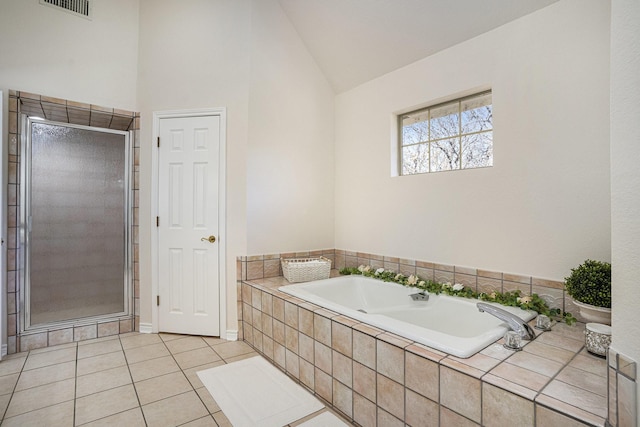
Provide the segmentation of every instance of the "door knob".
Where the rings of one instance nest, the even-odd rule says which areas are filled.
[[[212,236],[206,237],[201,238],[201,241],[208,241],[210,243],[215,243],[216,239],[215,236],[211,235]]]

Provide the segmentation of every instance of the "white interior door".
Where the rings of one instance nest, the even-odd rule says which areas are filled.
[[[219,220],[218,216],[220,139],[220,116],[198,116],[190,117],[162,118],[159,123],[158,176],[158,325],[159,331],[178,333],[220,336],[220,309]]]

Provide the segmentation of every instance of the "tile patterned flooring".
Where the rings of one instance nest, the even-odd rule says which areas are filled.
[[[222,340],[218,338],[164,334],[148,334],[131,333],[122,335],[45,348],[6,356],[0,363],[0,414],[2,427],[35,425],[64,426],[232,426],[196,375],[198,371],[257,355],[253,349],[243,342]]]

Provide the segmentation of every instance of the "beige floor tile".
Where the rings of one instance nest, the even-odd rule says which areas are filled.
[[[18,379],[20,375],[18,372],[13,374],[6,375],[4,376],[0,376],[0,396],[10,393],[13,393],[15,387],[17,383]]]
[[[253,351],[253,352],[248,353],[233,357],[224,360],[226,361],[224,362],[231,363],[253,357],[260,356],[257,352]]]
[[[90,344],[78,346],[78,359],[80,359],[123,350],[120,341],[117,339],[109,339],[107,340],[101,341]]]
[[[3,415],[4,415],[7,408],[10,400],[12,396],[11,394],[7,394],[5,395],[0,395],[0,415],[0,421],[2,416]]]
[[[207,415],[207,410],[195,392],[192,390],[185,393],[169,398],[145,405],[142,408],[148,425],[153,426],[175,426],[199,419]]]
[[[189,381],[192,385],[194,389],[200,388],[204,386],[198,377],[197,372],[223,365],[225,362],[221,360],[219,361],[203,365],[201,365],[191,368],[183,370],[184,373]]]
[[[182,425],[184,427],[218,427],[218,425],[214,420],[212,416],[207,416],[187,423]]]
[[[76,399],[76,426],[104,418],[124,411],[138,407],[139,403],[134,389],[132,385],[126,385],[121,387],[104,391]]]
[[[120,334],[118,337],[121,339],[130,337],[135,336],[141,335],[141,333],[139,332],[125,332],[127,333]]]
[[[254,350],[244,342],[240,341],[232,341],[230,342],[226,342],[213,346],[214,351],[224,359],[228,359],[234,357],[252,352]]]
[[[9,360],[24,358],[26,358],[29,354],[29,352],[28,351],[24,351],[22,352],[4,355],[2,359],[3,362]]]
[[[131,377],[127,366],[122,366],[82,376],[77,377],[76,393],[76,397],[80,397],[122,386],[131,383]]]
[[[154,344],[163,342],[157,334],[146,334],[134,333],[134,334],[119,338],[125,351],[127,349]]]
[[[134,383],[141,405],[144,405],[173,396],[183,393],[192,389],[191,385],[182,372],[177,372]]]
[[[200,348],[207,347],[207,343],[200,337],[193,336],[189,336],[178,339],[165,342],[165,344],[169,351],[173,354],[175,354]]]
[[[76,374],[76,360],[30,370],[22,372],[19,380],[16,386],[16,391],[24,390],[30,388],[60,381],[72,378],[74,378]]]
[[[32,355],[43,353],[65,349],[71,348],[75,348],[77,347],[77,343],[75,342],[71,342],[73,343],[68,343],[46,347],[36,349],[29,351],[29,354]]]
[[[76,347],[74,346],[42,353],[31,353],[28,358],[24,366],[24,370],[36,369],[41,367],[53,365],[60,363],[71,361],[76,359]]]
[[[129,369],[134,382],[141,381],[158,376],[163,375],[181,370],[171,355],[129,365]]]
[[[140,406],[132,409],[109,416],[83,425],[83,427],[112,427],[116,426],[129,427],[147,427]]]
[[[11,417],[25,413],[34,410],[43,408],[74,399],[75,383],[75,378],[35,387],[14,393],[6,413],[5,417]]]
[[[124,352],[120,351],[119,352],[115,352],[78,360],[77,363],[77,375],[80,376],[89,374],[126,365],[126,361],[124,356]]]
[[[219,427],[234,427],[226,416],[221,410],[220,412],[216,412],[213,416],[214,420],[215,420]]]
[[[162,340],[164,342],[172,341],[172,340],[184,338],[190,336],[188,335],[177,334],[169,333],[159,333],[159,336]]]
[[[181,353],[174,355],[175,359],[179,365],[183,369],[188,369],[193,367],[215,362],[220,360],[220,358],[210,347],[206,347]]]
[[[166,356],[169,356],[170,354],[166,347],[164,343],[159,343],[127,349],[125,351],[126,358],[128,363],[131,364]]]
[[[203,402],[210,413],[212,414],[221,410],[221,409],[209,392],[206,387],[202,387],[195,390]]]
[[[0,376],[2,376],[21,372],[27,358],[25,354],[24,356],[8,359],[3,358],[2,363],[0,363]]]
[[[5,418],[2,423],[2,427],[13,427],[11,426],[22,427],[27,426],[68,427],[73,425],[74,415],[74,401],[68,401],[59,404],[35,410],[9,418]]]
[[[81,341],[77,342],[78,347],[81,347],[86,345],[90,345],[102,342],[113,340],[119,340],[120,337],[125,335],[110,335],[112,336],[108,336],[97,338],[86,340]]]
[[[203,337],[203,338],[208,345],[213,346],[223,343],[228,342],[227,340],[217,337]]]

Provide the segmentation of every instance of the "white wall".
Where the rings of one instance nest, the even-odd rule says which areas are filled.
[[[565,0],[337,96],[336,109],[336,247],[358,251],[531,275],[562,281],[571,268],[588,258],[610,260],[609,126],[609,3],[597,0]],[[394,113],[443,100],[453,95],[492,87],[494,112],[494,167],[490,168],[402,177],[390,177]]]
[[[154,111],[216,107],[227,107],[227,216],[226,266],[227,274],[227,323],[230,329],[235,329],[236,309],[235,257],[246,253],[246,169],[248,113],[250,16],[252,3],[248,0],[191,0],[187,2],[176,2],[172,0],[140,0],[140,42],[138,96],[141,115],[141,155],[140,174],[141,180],[140,203],[140,323],[152,323],[151,246],[152,216],[155,212],[151,204],[152,115]]]
[[[334,152],[333,138],[334,120],[334,94],[329,84],[306,49],[277,1],[254,0],[252,4],[250,100],[249,105],[249,140],[247,156],[247,254],[265,254],[333,248],[334,234],[333,174]]]
[[[137,58],[138,52],[138,0],[111,0],[107,2],[93,2],[93,19],[89,20],[51,7],[39,4],[38,0],[20,1],[0,0],[0,88],[20,90],[59,98],[134,111],[136,107]]]
[[[141,115],[141,133],[140,264],[141,323],[151,323],[151,240],[153,208],[151,204],[151,157],[152,115],[153,111],[210,107],[227,107],[227,322],[233,330],[236,318],[236,256],[333,247],[333,93],[275,0],[192,0],[180,3],[167,0],[140,0],[140,42],[138,96]]]
[[[611,51],[611,169],[612,225],[612,293],[613,300],[612,323],[613,329],[612,348],[640,363],[640,335],[638,331],[638,308],[640,304],[640,294],[638,290],[638,279],[640,275],[640,198],[637,193],[640,188],[640,168],[637,163],[640,158],[640,132],[638,121],[640,114],[640,25],[640,4],[633,0],[614,0],[612,4]],[[637,408],[640,408],[640,381],[638,385],[637,393],[638,401]]]

